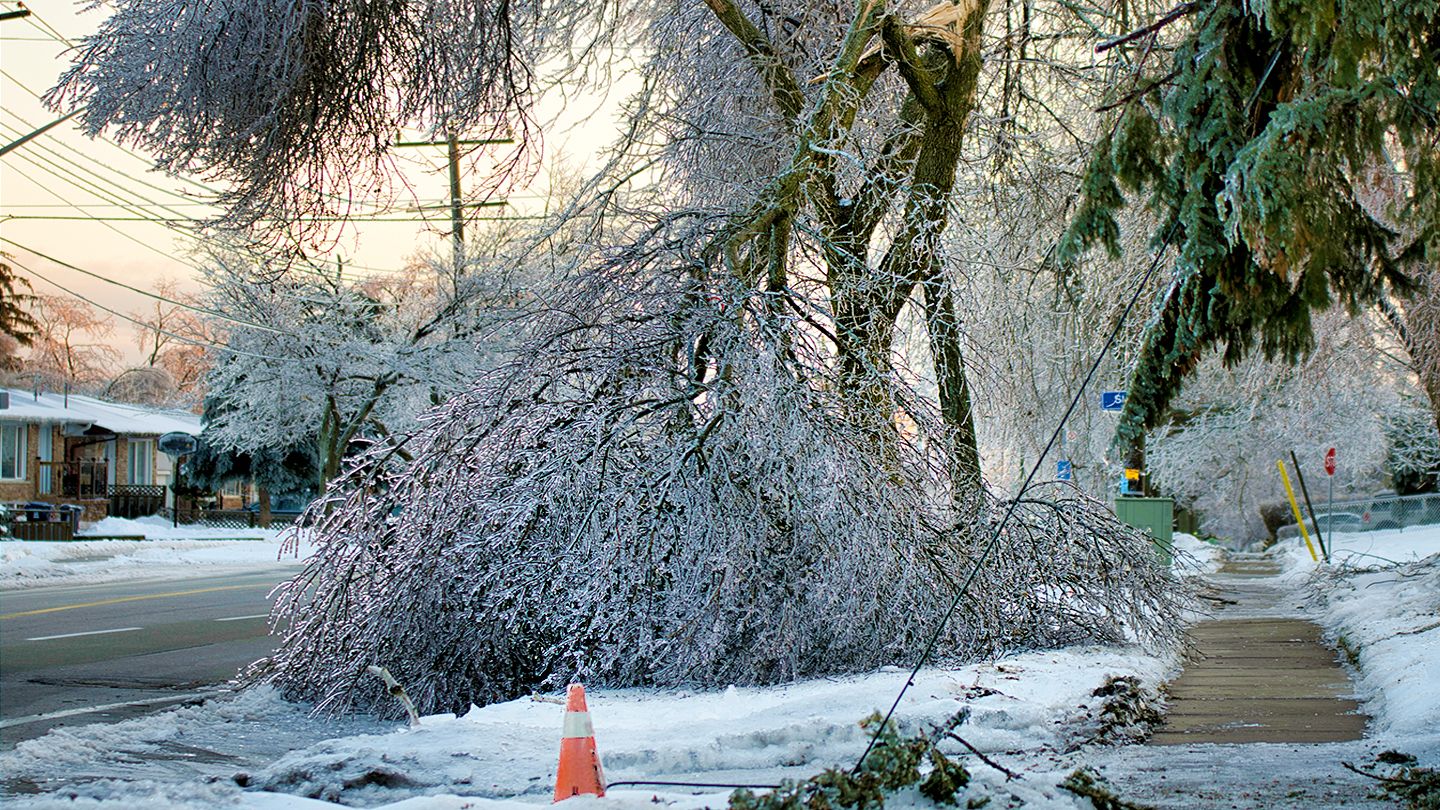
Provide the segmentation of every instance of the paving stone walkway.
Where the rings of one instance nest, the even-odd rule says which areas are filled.
[[[1207,743],[1321,743],[1362,739],[1367,719],[1351,696],[1352,685],[1335,652],[1323,644],[1319,626],[1294,616],[1280,604],[1286,593],[1269,579],[1280,572],[1276,564],[1266,559],[1240,554],[1233,557],[1213,580],[1223,601],[1217,619],[1196,624],[1191,631],[1196,647],[1181,676],[1169,684],[1170,706],[1165,724],[1152,736],[1152,745]]]

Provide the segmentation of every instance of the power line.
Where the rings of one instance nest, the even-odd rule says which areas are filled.
[[[445,199],[430,201],[416,201],[415,205],[402,208],[358,200],[351,197],[317,190],[302,185],[303,190],[307,190],[346,204],[372,208],[370,215],[386,214],[398,211],[419,213],[428,210],[449,210],[452,201]],[[61,146],[127,179],[158,191],[188,200],[193,199],[175,191],[158,186],[104,163],[64,142],[56,140]],[[150,169],[155,169],[154,162],[111,138],[101,136],[102,140],[144,164]],[[43,97],[12,74],[0,68],[0,75],[8,79],[34,98],[43,103]],[[214,196],[220,196],[222,192],[192,178],[177,174],[169,175],[197,187]],[[485,207],[505,205],[505,200],[461,204],[462,208]],[[540,199],[542,195],[535,194],[507,195],[507,198]],[[34,127],[26,119],[10,110],[5,110],[27,127]],[[463,141],[460,143],[505,143],[509,140],[492,141]],[[411,141],[394,145],[398,146],[412,145]],[[422,216],[422,220],[428,223],[432,220]]]
[[[83,216],[75,219],[95,221],[119,236],[163,258],[200,272],[205,271],[193,262],[162,250],[151,242],[137,237],[107,222],[86,210],[87,206],[70,201],[50,186],[39,182],[17,166],[11,164],[8,168],[64,204],[80,212]],[[104,200],[122,200],[117,203],[104,203],[137,213],[134,207],[114,192],[85,184],[28,154],[21,153],[23,159],[61,180]],[[161,222],[156,223],[167,228],[182,238],[192,238],[192,234],[181,228]],[[120,187],[122,192],[134,194],[135,192]],[[3,219],[14,218],[14,215],[6,215]]]
[[[107,222],[98,219],[81,205],[67,200],[50,186],[41,183],[17,166],[11,165],[6,167],[56,199],[60,200],[69,207],[82,212],[84,219],[93,220],[125,239],[135,243],[161,257],[194,269],[199,269],[192,263],[164,251],[150,242],[139,238]],[[84,187],[74,183],[71,179],[59,174],[51,168],[37,163],[38,167],[55,176],[84,190]],[[15,215],[4,215],[0,220],[11,219]],[[185,232],[172,228],[183,237]],[[21,155],[28,161],[35,163],[26,155]],[[127,208],[122,202],[118,207]],[[92,192],[103,198],[103,194]]]
[[[26,17],[27,22],[29,22],[35,27],[50,36],[57,41],[70,47],[74,47],[74,42],[62,34],[53,26],[32,9],[31,14]]]
[[[86,167],[46,147],[36,146],[40,150],[86,176],[116,188],[174,216],[169,218],[150,216],[133,209],[136,204],[131,204],[133,217],[105,216],[66,217],[50,215],[14,215],[13,219],[39,219],[54,220],[93,219],[97,221],[147,221],[168,225],[192,226],[202,224],[205,220],[191,216],[131,189],[126,188]],[[338,216],[299,218],[305,221],[322,222],[373,222],[404,223],[431,222],[422,212],[433,209],[429,206],[421,206],[398,210],[419,212],[419,217],[402,217],[386,216],[381,209],[376,212]],[[88,188],[63,174],[52,171],[59,179],[102,197],[109,193],[111,199],[121,199],[113,190],[102,193],[93,186]],[[177,192],[153,185],[125,173],[111,169],[127,179],[187,201],[191,199]],[[462,205],[467,208],[498,207],[508,204],[503,201],[481,201]],[[474,221],[507,221],[526,217],[517,215],[510,217],[468,217]],[[86,159],[104,166],[93,158],[62,144]],[[262,218],[258,222],[295,221],[288,219]],[[24,153],[19,153],[26,159],[38,164],[39,160]],[[23,118],[7,110],[5,111],[28,126]],[[450,207],[449,203],[434,207],[442,210]],[[126,208],[124,204],[117,203],[116,207]],[[0,124],[8,130],[13,128]]]
[[[1020,501],[1029,489],[1042,464],[1054,446],[1096,372],[1114,344],[1127,320],[1149,283],[1165,254],[1178,227],[1178,221],[1171,228],[1106,341],[1087,372],[1046,444],[1026,477],[1018,494],[1010,502],[1001,520],[996,526],[990,540],[982,550],[933,633],[928,640],[920,658],[912,669],[880,724],[876,726],[864,751],[851,771],[858,772],[892,718],[905,694],[912,685],[918,672],[929,661],[942,634],[980,571],[999,542]]]
[[[148,169],[156,169],[154,161],[139,154],[129,147],[111,138],[101,135],[100,139],[146,165]],[[317,190],[302,186],[306,190],[349,205],[370,206],[382,212],[387,209],[362,201],[358,201],[350,197]],[[203,190],[208,194],[218,197],[224,194],[222,191],[190,177],[171,172],[165,172],[170,176],[180,179]],[[44,103],[43,96],[6,71],[0,70],[0,74],[14,83],[31,96]],[[112,167],[105,166],[126,178],[163,192],[188,199],[174,191],[156,186]],[[100,163],[92,157],[80,152],[67,144],[61,144],[94,162]],[[26,125],[30,126],[25,119],[12,111],[5,110]]]
[[[196,238],[189,230],[204,225],[205,221],[150,198],[50,150],[45,150],[53,157],[105,186],[79,182],[68,170],[61,172],[41,161],[25,156],[29,162],[66,183],[106,201],[101,205],[80,205],[67,200],[47,185],[38,182],[14,166],[10,167],[68,207],[80,212],[79,216],[36,214],[12,214],[3,218],[18,221],[93,221],[167,259],[203,272],[203,268],[162,250],[115,227],[110,223],[149,222],[168,228],[187,239]],[[422,224],[435,227],[425,211],[453,208],[454,200],[432,204],[417,200],[409,207],[382,206],[331,193],[315,192],[335,200],[372,209],[369,213],[305,218],[316,223],[351,223]],[[56,142],[66,150],[126,180],[182,200],[187,207],[211,205],[173,189],[150,183],[74,147],[57,137]],[[36,17],[31,23],[53,40],[73,47],[74,43],[47,22]],[[367,276],[354,274],[357,269],[379,273],[395,273],[395,268],[382,268],[350,263],[348,279],[359,281],[368,280]],[[101,139],[153,170],[154,162],[102,134]],[[7,71],[0,69],[0,74],[43,104],[43,96]],[[473,221],[542,220],[544,216],[509,216],[505,217],[468,217]],[[98,215],[86,209],[92,207],[115,207],[133,215],[129,216]],[[223,192],[183,175],[169,175],[218,196]],[[462,205],[471,208],[504,205],[505,201],[487,201]],[[297,265],[296,269],[331,278],[332,274]],[[416,213],[418,217],[385,216],[395,210]],[[31,126],[22,116],[7,108],[7,113],[26,126]],[[173,217],[154,216],[149,209],[169,212]],[[287,221],[275,219],[262,219],[258,222]],[[140,198],[144,203],[134,202],[131,197]]]
[[[18,155],[23,159],[40,168],[44,168],[64,181],[104,199],[108,202],[113,200],[115,206],[134,211],[141,205],[148,205],[181,217],[187,216],[168,204],[157,201],[119,183],[47,147],[38,144],[32,149]],[[13,130],[9,125],[0,123],[0,127],[7,131]],[[73,175],[77,173],[86,180],[83,184]],[[123,178],[138,182],[135,178],[120,173]],[[122,195],[139,199],[143,203],[136,203]],[[56,163],[65,165],[60,168]],[[45,157],[37,156],[37,152]]]
[[[150,201],[153,206],[179,214],[179,218],[170,220],[146,214],[138,205],[124,200],[114,191],[85,184],[28,154],[21,153],[22,158],[60,180],[107,201],[99,205],[117,207],[135,214],[134,221],[146,221],[167,228],[181,238],[194,240],[194,234],[179,223],[198,221],[184,217],[183,213],[170,208],[166,204]],[[161,257],[202,273],[206,270],[194,262],[164,251],[154,245],[109,223],[113,220],[124,220],[129,218],[97,216],[85,209],[93,206],[68,201],[48,185],[41,183],[15,165],[7,167],[71,208],[81,212],[81,216],[64,217],[49,216],[3,215],[0,219],[30,220],[95,221],[121,237],[137,244]],[[150,199],[103,178],[98,178],[125,193]],[[367,278],[353,274],[344,277],[351,281],[363,280]],[[306,268],[299,268],[329,278],[333,276]],[[384,272],[393,272],[377,268],[363,268]],[[108,200],[123,200],[120,202],[108,202]]]
[[[0,240],[54,263],[85,275],[150,298],[212,317],[237,325],[291,337],[299,337],[293,333],[251,321],[238,319],[216,310],[196,306],[155,293],[147,291],[84,269],[17,242],[1,235]]]
[[[192,339],[144,322],[113,309],[74,291],[40,274],[12,257],[11,263],[35,278],[58,289],[63,293],[129,322],[187,344],[246,357],[279,362],[305,362],[297,358],[289,358],[266,355],[236,349],[220,344]]]

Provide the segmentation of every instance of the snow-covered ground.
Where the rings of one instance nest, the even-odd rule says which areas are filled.
[[[1291,579],[1309,598],[1312,617],[1358,669],[1357,689],[1374,721],[1369,733],[1387,739],[1414,738],[1411,744],[1428,749],[1434,757],[1440,758],[1440,526],[1422,526],[1398,530],[1335,535],[1331,543],[1331,565],[1318,565],[1298,538],[1278,547]]]
[[[190,763],[193,804],[173,782],[115,780],[145,770],[107,762],[106,752],[120,747],[126,760],[173,753],[177,744],[208,750],[224,727],[205,709],[187,709],[118,724],[55,731],[0,757],[0,768],[7,776],[49,785],[59,775],[75,784],[57,795],[21,798],[14,806],[206,806],[236,802],[251,808],[313,807],[295,796],[366,806],[496,808],[517,802],[530,806],[550,803],[564,707],[552,695],[475,708],[459,718],[449,715],[424,718],[421,726],[329,740],[303,747],[256,768],[240,768],[234,760]],[[589,705],[608,779],[768,784],[854,763],[867,741],[858,721],[890,704],[909,673],[898,670],[764,688],[730,688],[716,691],[590,690]],[[1090,647],[1021,655],[988,664],[923,670],[896,713],[903,731],[919,731],[969,707],[973,714],[957,733],[1007,767],[1026,771],[1026,779],[1015,781],[969,757],[976,780],[971,796],[995,794],[1002,806],[1088,807],[1054,785],[1073,769],[1063,755],[1096,734],[1102,698],[1090,694],[1111,675],[1135,675],[1152,687],[1165,678],[1171,662],[1137,650]],[[606,807],[649,807],[654,796],[679,807],[724,806],[728,790],[617,786],[602,803]],[[297,710],[266,690],[254,690],[216,706],[249,731],[297,714]],[[70,804],[72,794],[86,803]]]
[[[1440,525],[1411,526],[1403,529],[1352,533],[1337,533],[1326,540],[1331,552],[1331,565],[1341,568],[1390,565],[1416,561],[1440,552]],[[1281,541],[1274,547],[1274,552],[1293,577],[1304,574],[1320,565],[1313,559],[1303,539],[1297,537]],[[1315,549],[1317,555],[1320,550],[1317,545]]]
[[[976,778],[961,801],[991,795],[990,807],[1083,808],[1091,803],[1055,787],[1074,768],[1095,764],[1116,778],[1182,778],[1187,772],[1222,807],[1244,793],[1249,808],[1270,806],[1260,782],[1287,768],[1301,780],[1326,757],[1360,758],[1390,747],[1408,751],[1431,768],[1440,763],[1440,558],[1440,527],[1335,538],[1336,566],[1315,566],[1298,539],[1273,550],[1298,606],[1353,652],[1358,668],[1357,690],[1374,722],[1365,742],[1329,746],[1204,746],[1104,749],[1092,744],[1102,699],[1091,694],[1109,676],[1129,674],[1151,689],[1175,673],[1177,660],[1129,648],[1090,647],[1016,655],[997,662],[923,670],[896,713],[905,731],[917,731],[968,707],[973,715],[958,731],[969,743],[1023,776],[1015,781],[950,744]],[[555,695],[474,708],[463,716],[428,717],[416,728],[364,720],[317,720],[263,688],[120,724],[59,729],[0,756],[6,785],[31,784],[49,793],[7,797],[8,807],[238,807],[253,810],[363,806],[410,810],[515,810],[549,803],[563,712]],[[591,689],[589,702],[608,779],[768,784],[854,763],[866,741],[859,720],[890,705],[907,672],[885,671],[769,687],[703,691]],[[728,790],[653,786],[616,786],[605,799],[576,798],[566,807],[631,810],[658,803],[681,809],[725,806]],[[1175,545],[1197,565],[1212,571],[1223,559],[1214,547],[1181,534]],[[1209,769],[1216,758],[1253,764],[1254,782],[1226,781]],[[1365,790],[1353,782],[1330,785],[1335,804],[1352,804]],[[924,807],[930,802],[907,794],[891,806]],[[174,547],[170,555],[201,553],[206,549]]]
[[[299,550],[284,547],[293,529],[233,529],[186,526],[174,527],[160,517],[129,520],[111,517],[95,523],[81,535],[122,536],[143,536],[145,540],[77,540],[69,542],[0,541],[0,589],[106,582],[135,578],[177,578],[275,566],[298,566],[313,552],[302,534]]]

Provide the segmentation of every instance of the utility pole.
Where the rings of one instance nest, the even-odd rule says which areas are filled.
[[[467,206],[463,201],[460,177],[460,146],[508,144],[515,142],[512,138],[461,140],[453,129],[447,129],[445,141],[396,141],[395,147],[428,147],[445,146],[447,150],[450,204],[453,274],[457,283],[465,262],[464,228],[463,209]],[[482,206],[504,205],[505,201],[493,201],[476,204]]]
[[[463,230],[464,226],[461,209],[461,198],[462,194],[459,171],[459,145],[454,129],[447,131],[447,142],[449,181],[451,200],[452,240],[453,264],[457,278],[464,265],[464,239]]]

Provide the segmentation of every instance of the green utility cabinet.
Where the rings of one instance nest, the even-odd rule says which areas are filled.
[[[1152,536],[1157,554],[1164,564],[1169,565],[1172,558],[1171,551],[1173,540],[1174,502],[1172,498],[1138,497],[1117,497],[1115,501],[1115,510],[1118,518],[1124,523],[1147,532]]]

